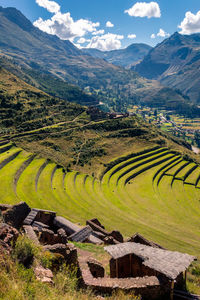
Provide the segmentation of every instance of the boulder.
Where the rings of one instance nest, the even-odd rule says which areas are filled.
[[[19,204],[14,205],[10,208],[9,208],[4,212],[3,213],[3,217],[5,222],[16,228],[20,228],[22,225],[25,219],[30,212],[31,210],[29,206],[24,202],[20,202]]]
[[[51,270],[49,269],[45,269],[45,268],[41,266],[37,266],[34,270],[35,275],[37,280],[38,280],[44,283],[53,283],[53,274]]]

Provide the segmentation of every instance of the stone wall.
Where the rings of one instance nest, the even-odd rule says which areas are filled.
[[[88,264],[87,259],[79,258],[78,263],[79,261],[79,268],[82,287],[89,288],[94,291],[93,292],[97,293],[101,293],[111,294],[115,291],[122,290],[127,293],[133,293],[136,295],[141,295],[143,300],[148,300],[169,299],[171,284],[168,282],[164,282],[160,281],[157,277],[153,276],[149,276],[132,278],[107,278],[109,277],[97,278],[93,277]]]

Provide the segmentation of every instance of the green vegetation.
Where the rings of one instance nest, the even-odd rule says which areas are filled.
[[[121,230],[126,237],[137,231],[152,239],[166,247],[174,250],[177,249],[191,253],[197,254],[200,248],[199,238],[200,234],[198,228],[200,212],[199,195],[199,190],[196,184],[200,174],[199,167],[196,163],[184,160],[178,152],[165,148],[151,147],[137,153],[119,158],[112,162],[104,171],[100,179],[75,171],[68,171],[50,161],[37,157],[32,157],[30,153],[22,151],[12,160],[7,162],[0,170],[0,175],[2,186],[0,192],[1,202],[6,203],[15,203],[20,200],[25,201],[32,207],[37,207],[54,210],[59,214],[64,216],[75,222],[85,223],[87,218],[98,217],[108,230],[114,228]],[[11,154],[6,152],[0,155],[4,162]],[[29,164],[24,164],[30,157],[32,158]],[[18,180],[14,181],[18,173]],[[20,150],[13,147],[16,151]]]
[[[78,270],[67,267],[64,263],[60,263],[59,268],[55,269],[53,265],[56,260],[56,255],[48,252],[44,252],[41,247],[36,246],[27,238],[23,236],[20,236],[16,243],[12,256],[7,256],[3,253],[0,257],[0,265],[1,269],[0,276],[0,299],[3,300],[11,299],[20,300],[52,300],[56,299],[61,300],[74,300],[78,299],[83,300],[91,300],[96,299],[96,295],[90,290],[83,290],[79,288],[79,281],[76,275]],[[39,264],[52,269],[54,274],[54,284],[47,284],[37,280],[33,270]],[[120,292],[111,296],[105,296],[105,299],[116,300],[139,300],[139,297],[135,297],[132,295],[126,295]]]

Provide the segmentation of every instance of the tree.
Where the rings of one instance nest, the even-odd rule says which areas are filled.
[[[200,147],[200,131],[196,130],[194,134],[194,139],[198,147]]]

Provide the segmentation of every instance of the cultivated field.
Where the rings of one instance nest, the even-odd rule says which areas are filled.
[[[183,159],[180,154],[167,148],[155,147],[143,149],[139,152],[120,157],[108,164],[100,178],[96,178],[76,171],[67,171],[49,160],[39,157],[7,143],[0,146],[0,198],[2,203],[15,203],[21,201],[25,201],[32,207],[54,210],[59,214],[77,223],[85,224],[86,219],[97,217],[105,225],[108,230],[115,228],[120,230],[126,237],[138,232],[170,249],[184,251],[198,255],[200,247],[200,167],[196,164]]]

